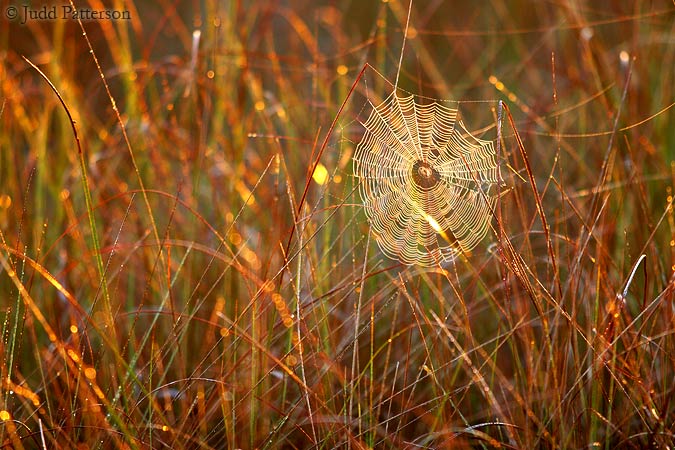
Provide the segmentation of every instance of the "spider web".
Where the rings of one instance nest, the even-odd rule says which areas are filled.
[[[372,109],[366,121],[362,123],[365,133],[357,146],[353,159],[354,174],[359,180],[359,190],[366,214],[379,246],[386,255],[407,265],[431,266],[453,260],[458,254],[470,252],[485,236],[488,230],[496,202],[497,166],[493,142],[473,137],[458,117],[458,110],[437,103],[418,104],[413,96],[399,96],[394,92],[377,106],[372,105]]]

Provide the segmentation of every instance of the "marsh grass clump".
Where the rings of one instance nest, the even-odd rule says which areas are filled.
[[[493,2],[489,11],[471,4],[413,2],[409,21],[406,4],[394,0],[347,5],[325,2],[207,2],[171,4],[125,2],[130,21],[2,20],[0,46],[0,442],[6,448],[582,448],[663,448],[673,445],[673,309],[675,222],[673,215],[673,115],[675,54],[672,4]],[[484,240],[444,264],[406,265],[382,253],[358,192],[363,181],[353,175],[353,161],[371,108],[393,92],[413,92],[427,104],[445,99],[459,100],[462,117],[476,139],[492,143],[501,180],[485,191],[495,199]],[[406,167],[420,191],[434,190],[445,174],[416,160]]]

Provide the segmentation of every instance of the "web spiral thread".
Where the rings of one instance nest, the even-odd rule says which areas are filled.
[[[437,103],[417,104],[413,96],[401,97],[394,93],[373,109],[363,125],[365,132],[355,151],[354,159],[354,175],[358,178],[360,195],[364,204],[365,212],[380,248],[386,255],[407,265],[433,266],[445,261],[451,261],[460,253],[467,253],[479,243],[487,233],[496,201],[497,166],[493,142],[473,137],[458,118],[458,110]]]

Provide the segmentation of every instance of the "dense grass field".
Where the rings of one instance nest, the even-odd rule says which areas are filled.
[[[405,1],[84,1],[47,3],[2,1],[0,35],[0,443],[3,448],[218,448],[379,448],[666,448],[675,446],[675,107],[675,4],[671,1],[414,1],[411,10]],[[370,110],[395,90],[422,103],[440,102],[458,109],[467,128],[481,139],[494,141],[501,177],[488,234],[475,249],[429,269],[392,260],[382,253],[366,217],[352,160]],[[80,20],[63,16],[63,7],[128,13],[128,18]],[[58,17],[37,17],[43,7]]]

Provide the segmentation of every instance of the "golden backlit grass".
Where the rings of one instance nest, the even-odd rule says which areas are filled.
[[[207,2],[83,4],[78,7],[128,9],[131,21],[4,21],[0,31],[0,306],[2,311],[0,441],[7,448],[625,448],[662,448],[675,444],[673,302],[675,262],[674,170],[675,8],[671,2],[638,2],[618,6],[611,2],[414,2],[397,86],[430,100],[457,99],[465,125],[483,139],[497,139],[503,181],[490,235],[471,254],[430,270],[404,266],[381,255],[362,209],[350,160],[371,106],[392,93],[409,6],[400,2]]]

